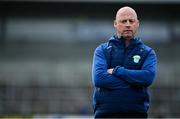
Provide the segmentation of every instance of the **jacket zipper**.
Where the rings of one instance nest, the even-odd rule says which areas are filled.
[[[124,67],[126,62],[127,56],[128,47],[124,46],[124,56],[123,60],[124,58],[123,63],[123,67]]]

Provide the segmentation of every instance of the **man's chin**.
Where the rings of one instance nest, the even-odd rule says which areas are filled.
[[[123,38],[129,40],[133,38],[133,36],[123,36]]]

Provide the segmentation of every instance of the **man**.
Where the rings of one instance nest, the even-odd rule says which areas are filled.
[[[157,62],[156,55],[153,49],[147,46],[138,38],[134,37],[136,32],[139,27],[139,23],[136,12],[130,7],[126,6],[118,10],[114,24],[117,33],[112,37],[107,42],[102,44],[97,47],[94,53],[92,72],[92,76],[94,87],[93,105],[94,107],[95,118],[106,118],[104,117],[111,118],[115,117],[118,118],[126,118],[124,117],[131,118],[135,117],[138,118],[147,118],[147,113],[149,106],[149,101],[148,88],[152,83],[155,77],[157,66]]]

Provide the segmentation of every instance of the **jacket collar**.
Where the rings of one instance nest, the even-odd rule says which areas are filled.
[[[122,37],[118,38],[118,37],[119,36],[116,35],[112,36],[109,40],[109,42],[116,42],[122,44],[120,45],[125,45],[125,39]],[[129,46],[127,47],[132,46],[138,45],[142,44],[142,40],[140,38],[136,37],[132,39],[131,38]]]

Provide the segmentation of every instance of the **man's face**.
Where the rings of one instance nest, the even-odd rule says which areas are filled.
[[[124,37],[124,38],[129,40],[133,38],[139,26],[139,21],[137,19],[136,14],[135,16],[132,12],[126,11],[122,13],[120,13],[116,16],[116,20],[114,22],[114,27],[116,28],[117,32],[118,35]]]

